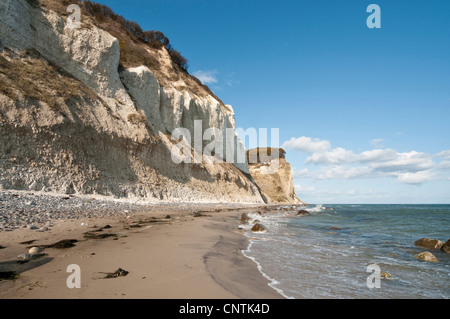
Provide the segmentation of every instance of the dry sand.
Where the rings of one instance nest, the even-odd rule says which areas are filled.
[[[172,205],[167,207],[161,206],[151,212],[137,213],[130,218],[124,216],[106,219],[94,219],[84,221],[89,226],[81,226],[80,220],[57,223],[51,231],[39,233],[24,229],[0,233],[0,245],[7,247],[0,250],[0,271],[13,270],[20,274],[17,279],[0,281],[0,298],[5,299],[37,298],[52,299],[78,298],[91,299],[125,298],[142,299],[232,299],[236,298],[251,299],[268,299],[283,298],[277,292],[268,286],[269,281],[258,271],[255,263],[244,256],[241,251],[247,247],[247,239],[238,228],[240,215],[245,211],[255,211],[249,206],[237,208],[210,207],[199,216],[193,217],[198,210],[186,209],[178,210]],[[23,264],[17,264],[17,256],[28,251],[28,247],[55,243],[63,239],[78,239],[74,247],[62,249],[48,248],[43,249],[46,256],[31,260]],[[69,275],[66,268],[72,264],[79,264],[81,272],[81,288],[68,289],[66,282]],[[83,233],[100,228],[108,224],[112,227],[95,233],[99,235],[113,233],[118,236],[101,239],[84,239]],[[105,279],[105,273],[115,272],[119,267],[129,272],[127,276]],[[31,244],[19,244],[31,240],[37,240]],[[136,227],[130,228],[130,224]]]

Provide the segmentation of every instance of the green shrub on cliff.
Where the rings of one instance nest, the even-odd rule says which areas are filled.
[[[108,6],[88,0],[83,0],[81,2],[85,10],[98,20],[103,21],[106,19],[110,19],[118,23],[118,25],[126,30],[129,35],[130,35],[138,41],[146,44],[153,48],[157,49],[166,48],[173,62],[186,72],[188,68],[188,63],[187,59],[171,46],[169,39],[160,31],[150,30],[152,31],[143,31],[139,24],[133,21],[130,21],[115,13]],[[120,30],[115,30],[115,33]]]
[[[89,0],[26,0],[32,5],[46,7],[63,15],[67,15],[67,7],[72,4],[76,4],[81,7],[83,15],[91,16],[97,25],[108,32],[118,39],[121,45],[121,64],[125,66],[137,66],[142,64],[147,65],[150,69],[158,67],[158,62],[153,58],[144,50],[138,48],[138,44],[145,44],[154,49],[159,49],[166,48],[171,58],[172,62],[186,72],[188,68],[188,60],[172,47],[168,38],[160,31],[153,30],[144,32],[137,22],[128,20],[116,13],[108,6]]]

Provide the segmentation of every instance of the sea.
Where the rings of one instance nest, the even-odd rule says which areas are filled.
[[[265,232],[257,233],[251,231],[252,223],[242,226],[250,243],[244,255],[257,263],[259,271],[270,280],[270,286],[286,298],[299,299],[450,299],[450,255],[441,251],[429,250],[440,262],[430,262],[419,260],[413,256],[428,250],[414,245],[414,242],[422,238],[432,238],[446,242],[450,237],[450,205],[310,205],[305,207],[288,206],[280,207],[277,212],[265,214],[249,213],[250,217],[267,227]],[[295,214],[302,208],[311,214],[299,216]]]

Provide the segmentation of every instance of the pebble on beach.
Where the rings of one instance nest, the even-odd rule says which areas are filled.
[[[27,260],[31,259],[31,254],[25,253],[23,254],[18,255],[19,260],[20,259]]]
[[[42,252],[42,251],[43,250],[38,247],[33,247],[29,249],[28,253],[31,254],[36,254]]]
[[[8,190],[1,190],[0,195],[0,231],[13,231],[17,229],[26,229],[39,232],[49,231],[50,227],[54,227],[56,221],[59,223],[70,220],[77,220],[85,226],[89,226],[86,221],[92,218],[101,218],[117,216],[123,216],[125,211],[129,220],[134,212],[143,210],[141,206],[137,206],[132,203],[115,201],[104,199],[92,200],[86,201],[84,197],[72,196],[62,198],[60,195],[55,195],[39,193],[22,192],[18,193]]]

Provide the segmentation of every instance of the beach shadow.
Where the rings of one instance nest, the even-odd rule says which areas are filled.
[[[55,259],[51,257],[41,257],[36,259],[32,259],[28,261],[14,260],[10,261],[0,262],[0,274],[3,274],[5,278],[0,277],[0,281],[3,279],[15,279],[16,276],[24,272],[41,266]]]

